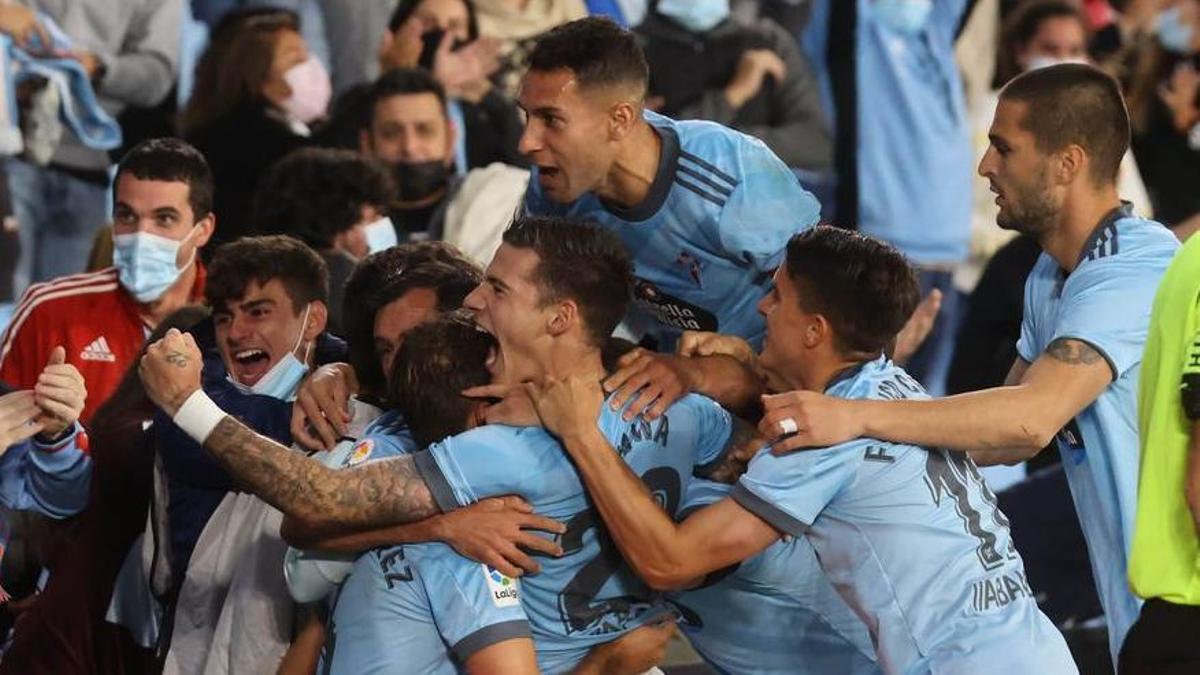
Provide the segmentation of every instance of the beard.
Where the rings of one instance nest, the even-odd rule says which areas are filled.
[[[1046,169],[1040,168],[1035,176],[1028,183],[1010,188],[1004,195],[1004,204],[997,215],[997,225],[1003,229],[1036,236],[1050,230],[1057,218],[1060,210],[1049,191],[1044,188],[1046,184]]]

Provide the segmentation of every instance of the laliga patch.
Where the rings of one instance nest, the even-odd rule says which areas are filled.
[[[346,466],[354,466],[361,463],[370,457],[374,448],[374,439],[364,439],[354,446],[345,463]]]
[[[507,576],[485,564],[481,564],[494,605],[501,608],[519,606],[519,589],[517,580]]]

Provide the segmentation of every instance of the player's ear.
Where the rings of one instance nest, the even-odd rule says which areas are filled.
[[[811,314],[807,318],[801,337],[802,343],[806,349],[813,349],[825,342],[833,340],[832,327],[826,317],[820,314]]]
[[[549,319],[547,329],[550,335],[557,337],[566,333],[579,322],[579,312],[578,305],[572,300],[565,300],[558,303],[554,312]]]
[[[617,141],[622,140],[629,135],[640,116],[640,109],[628,100],[618,101],[610,110],[609,121],[609,132],[610,140]]]

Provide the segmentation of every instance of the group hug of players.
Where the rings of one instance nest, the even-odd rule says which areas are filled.
[[[1048,439],[1009,415],[1019,388],[933,402],[891,357],[891,348],[921,299],[915,269],[893,247],[857,233],[817,225],[819,204],[760,142],[714,123],[674,121],[642,110],[646,64],[629,34],[598,20],[583,20],[558,28],[539,42],[519,101],[529,118],[522,144],[535,166],[525,204],[462,310],[439,316],[407,333],[389,371],[392,409],[340,447],[365,462],[322,463],[278,445],[223,412],[201,389],[201,355],[192,338],[174,331],[149,348],[140,369],[150,397],[252,492],[287,514],[324,528],[351,531],[419,521],[493,497],[516,495],[537,514],[558,521],[556,554],[539,557],[540,572],[514,580],[437,542],[373,549],[347,561],[313,552],[290,556],[289,583],[316,583],[330,610],[324,658],[332,672],[564,672],[596,666],[595,655],[644,627],[675,615],[702,657],[726,673],[1077,673],[1062,635],[1038,608],[1003,515],[975,463],[1009,461],[1036,452]],[[1072,164],[1049,178],[1024,174],[1017,153],[1052,154],[1034,138],[1023,116],[1083,99],[1102,110],[1092,126],[1125,116],[1116,83],[1089,66],[1069,65],[1035,71],[1015,80],[1002,95],[983,172],[1001,197],[1001,226],[1024,222],[1046,251],[1029,280],[1025,321],[1012,383],[1087,381],[1094,364],[1108,377],[1072,413],[1090,450],[1067,469],[1091,552],[1111,554],[1096,572],[1115,654],[1138,609],[1126,581],[1124,518],[1105,514],[1132,508],[1110,483],[1112,444],[1137,439],[1108,433],[1124,412],[1092,404],[1123,395],[1137,320],[1145,322],[1155,285],[1178,246],[1165,228],[1129,215],[1111,187],[1109,148],[1082,140]],[[1053,181],[1051,196],[1073,213],[1021,213],[1023,192],[1036,178]],[[612,337],[618,327],[660,351],[656,353]],[[1078,218],[1092,219],[1072,240]],[[1084,348],[1105,358],[1071,356]]]

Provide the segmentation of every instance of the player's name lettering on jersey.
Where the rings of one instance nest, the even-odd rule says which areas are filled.
[[[983,579],[972,585],[972,609],[978,613],[987,612],[1004,607],[1023,597],[1033,598],[1032,591],[1021,570],[1006,572]]]
[[[659,322],[671,327],[686,330],[717,331],[718,321],[712,313],[686,301],[664,293],[653,283],[643,280],[638,280],[635,287],[634,297],[640,307],[654,315]]]
[[[635,442],[650,440],[663,447],[667,445],[669,434],[669,421],[668,416],[664,414],[655,425],[639,417],[630,422],[626,431],[622,432],[620,441],[617,448],[619,453],[622,457],[631,451]]]

